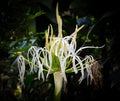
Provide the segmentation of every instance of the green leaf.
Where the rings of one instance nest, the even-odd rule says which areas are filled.
[[[31,84],[34,79],[36,75],[35,73],[30,73],[32,74],[28,74],[25,78],[25,81],[24,82],[26,86],[30,84]]]
[[[37,12],[33,15],[29,15],[28,18],[30,20],[32,20],[39,16],[43,14],[44,14],[46,13],[42,11],[38,11],[40,12]]]
[[[60,63],[58,58],[53,52],[52,54],[52,66],[53,72],[59,71],[60,69]]]

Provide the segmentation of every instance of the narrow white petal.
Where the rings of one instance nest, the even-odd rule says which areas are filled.
[[[20,81],[22,84],[23,85],[24,85],[24,81],[25,69],[25,64],[24,57],[21,55],[19,55],[17,59],[18,70],[19,70]]]

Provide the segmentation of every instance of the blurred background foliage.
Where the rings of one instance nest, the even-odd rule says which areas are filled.
[[[57,25],[55,13],[56,3],[59,2],[59,11],[63,21],[63,35],[70,35],[75,29],[76,25],[80,26],[83,24],[86,26],[78,33],[77,42],[79,48],[82,45],[93,45],[98,46],[105,45],[104,49],[96,49],[83,51],[85,52],[80,55],[84,56],[86,54],[91,54],[100,62],[103,79],[103,83],[102,87],[95,87],[92,85],[87,85],[86,80],[80,85],[76,82],[79,76],[80,75],[68,74],[68,78],[67,93],[63,92],[62,97],[62,101],[70,99],[74,101],[84,100],[89,98],[93,100],[100,99],[104,99],[104,97],[115,98],[119,98],[120,88],[120,58],[119,60],[120,53],[119,49],[120,43],[120,18],[119,14],[120,12],[120,8],[117,1],[108,1],[101,0],[97,1],[93,0],[5,0],[0,3],[0,97],[1,101],[6,101],[6,97],[8,101],[14,100],[17,101],[33,101],[31,100],[38,101],[38,100],[45,101],[52,101],[53,86],[53,79],[54,78],[50,77],[49,81],[43,82],[38,80],[34,78],[36,74],[31,74],[27,73],[25,80],[26,87],[22,89],[19,87],[18,80],[18,72],[17,68],[14,64],[15,57],[22,52],[26,53],[27,49],[32,45],[37,45],[43,47],[45,42],[44,43],[45,37],[45,33],[44,33],[50,23],[53,25],[54,32],[57,36]]]

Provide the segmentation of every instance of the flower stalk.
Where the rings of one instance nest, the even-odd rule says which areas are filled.
[[[60,101],[61,97],[61,92],[63,84],[63,77],[60,71],[56,72],[53,74],[54,78],[54,87],[55,85],[54,90],[54,101]]]

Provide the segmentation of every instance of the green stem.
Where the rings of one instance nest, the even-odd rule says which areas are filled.
[[[59,71],[60,72],[56,72],[52,75],[54,75],[54,82],[55,86],[54,91],[54,101],[60,101],[61,96],[61,92],[62,88],[63,78],[61,72]]]
[[[29,59],[24,58],[25,62],[29,63],[33,65],[37,68],[39,68],[39,66],[35,64],[34,64],[28,60]],[[46,72],[48,72],[48,70],[46,69],[42,69]]]

